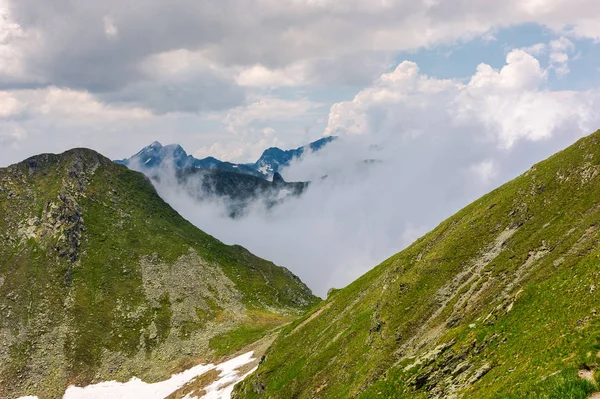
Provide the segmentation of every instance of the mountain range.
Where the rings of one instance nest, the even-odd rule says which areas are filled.
[[[233,353],[302,313],[319,301],[291,271],[255,256],[240,246],[228,246],[190,224],[160,198],[148,178],[87,149],[74,149],[59,155],[42,154],[0,170],[0,398],[14,398],[24,395],[37,395],[40,399],[61,398],[68,384],[81,386],[103,380],[127,380],[134,376],[150,381],[166,379],[171,373]]]
[[[292,150],[283,150],[275,147],[265,150],[260,158],[253,164],[237,164],[221,161],[213,157],[197,159],[190,155],[178,144],[163,146],[158,142],[154,142],[129,158],[114,162],[146,174],[152,181],[158,184],[164,179],[171,179],[185,192],[199,202],[222,200],[228,216],[232,218],[244,216],[250,204],[258,204],[268,210],[288,198],[300,196],[308,186],[310,182],[285,182],[279,171],[290,164],[294,159],[298,159],[307,151],[317,152],[337,138],[332,135]]]
[[[317,152],[337,138],[333,136],[328,136],[296,149],[285,150],[275,147],[267,149],[255,163],[239,164],[221,161],[213,157],[198,159],[189,154],[178,144],[173,144],[164,146],[156,141],[141,150],[130,158],[114,161],[117,163],[125,165],[133,169],[142,171],[163,166],[179,169],[214,169],[251,175],[256,177],[269,178],[283,167],[289,166],[292,160],[299,158],[307,151]]]

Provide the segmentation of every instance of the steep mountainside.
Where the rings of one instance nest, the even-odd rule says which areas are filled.
[[[177,174],[178,183],[187,189],[190,195],[201,201],[217,197],[226,197],[229,216],[234,217],[241,216],[249,204],[261,200],[268,209],[289,197],[301,195],[308,186],[309,182],[285,182],[279,173],[275,172],[272,181],[250,175],[220,170],[194,169],[182,169]]]
[[[597,388],[593,382],[600,361],[600,131],[531,168],[524,174],[469,205],[403,251],[387,260],[344,289],[332,291],[326,301],[310,314],[286,327],[269,350],[257,372],[236,388],[235,398],[478,398],[585,398]]]
[[[10,398],[27,394],[47,398],[60,398],[67,384],[86,384],[93,381],[115,379],[126,380],[134,375],[149,380],[161,379],[182,368],[232,352],[315,304],[317,300],[303,283],[289,271],[252,255],[242,247],[226,245],[197,229],[161,200],[146,177],[114,163],[91,150],[75,149],[60,155],[44,154],[0,170],[0,398]]]

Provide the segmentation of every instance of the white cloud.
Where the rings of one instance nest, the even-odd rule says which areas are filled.
[[[500,71],[496,71],[487,64],[480,64],[477,69],[477,73],[472,78],[468,85],[469,88],[495,91],[496,90],[516,90],[529,89],[537,87],[546,79],[546,73],[542,68],[538,60],[526,52],[521,50],[513,50],[506,57],[506,64]]]
[[[119,106],[102,103],[93,95],[87,92],[53,87],[42,89],[0,91],[0,158],[5,165],[11,162],[16,162],[34,154],[46,152],[60,152],[76,146],[83,146],[101,149],[112,144],[119,146],[125,145],[138,134],[143,135],[148,128],[156,124],[157,119],[151,112],[139,107],[124,105]],[[124,132],[128,132],[127,140],[123,140]]]
[[[543,88],[547,73],[536,58],[522,50],[513,50],[506,56],[506,66],[497,71],[487,64],[478,65],[476,72],[467,84],[454,80],[441,80],[421,75],[416,64],[404,61],[391,73],[383,75],[373,86],[362,91],[351,101],[332,105],[326,134],[372,134],[380,132],[387,134],[394,131],[403,136],[425,134],[438,123],[440,127],[447,123],[479,123],[490,139],[507,149],[520,139],[538,140],[548,136],[559,125],[568,119],[579,115],[582,96],[574,93],[552,93]]]
[[[119,107],[102,103],[88,92],[51,87],[47,89],[20,92],[19,95],[29,99],[29,105],[30,109],[34,114],[41,115],[50,115],[55,118],[64,118],[73,123],[87,124],[96,123],[109,123],[127,120],[131,120],[151,118],[152,114],[148,111],[142,108],[136,107]]]
[[[558,77],[562,77],[570,72],[568,65],[569,58],[568,54],[564,53],[560,53],[551,53],[549,57],[555,72]]]
[[[0,92],[0,119],[4,118],[7,119],[16,116],[21,112],[23,108],[23,104],[16,98],[11,93],[5,92]]]
[[[13,149],[19,145],[19,143],[27,138],[27,133],[24,129],[19,126],[12,124],[0,124],[0,148],[8,148]]]
[[[227,141],[223,140],[215,143],[209,146],[205,146],[200,148],[192,154],[199,159],[211,156],[223,161],[236,162],[253,162],[257,160],[265,149],[272,147],[286,147],[286,144],[273,135],[275,131],[267,128],[264,137],[238,140],[234,139]]]
[[[384,121],[388,111],[386,108],[393,104],[403,103],[410,98],[410,107],[414,107],[415,119],[418,113],[427,112],[425,98],[428,94],[442,93],[451,88],[455,87],[457,83],[449,80],[439,80],[420,75],[417,64],[405,60],[392,72],[382,75],[374,85],[359,92],[352,101],[337,103],[331,107],[326,133],[328,135],[352,134],[359,135],[367,134],[376,131],[388,131],[379,123]],[[403,134],[415,133],[415,127],[411,121],[412,117],[403,121]]]
[[[559,78],[563,77],[569,73],[570,71],[568,64],[569,58],[568,52],[572,52],[575,48],[574,44],[568,39],[564,37],[559,38],[551,41],[549,45],[551,51],[549,55],[550,64],[550,68],[553,69],[556,74]]]
[[[241,71],[238,75],[236,80],[241,86],[260,87],[271,87],[292,86],[296,86],[308,83],[308,78],[302,66],[296,65],[282,69],[269,69],[261,65],[255,65]]]
[[[167,76],[187,74],[198,69],[208,69],[217,70],[218,66],[213,63],[206,56],[205,52],[201,51],[192,51],[180,48],[180,49],[153,54],[146,58],[140,67],[144,74],[154,78],[163,78]]]
[[[5,44],[14,38],[21,37],[23,34],[21,27],[13,20],[9,10],[9,5],[6,0],[0,0],[0,21],[3,21],[0,25],[0,43]]]
[[[249,87],[268,88],[292,86],[322,85],[326,86],[343,85],[355,85],[362,86],[369,83],[375,78],[391,66],[391,54],[383,52],[359,52],[352,54],[311,58],[291,63],[282,67],[273,68],[260,64],[244,67],[238,72],[236,80],[239,85]]]
[[[575,47],[573,43],[568,39],[564,37],[559,37],[559,38],[551,41],[549,45],[552,51],[557,52],[562,52],[574,50]]]
[[[118,29],[116,25],[113,17],[109,15],[105,16],[104,16],[103,20],[105,33],[107,37],[111,38],[115,38],[118,34]]]
[[[213,156],[219,159],[234,162],[254,162],[266,148],[276,146],[286,148],[300,146],[313,139],[314,135],[307,134],[307,130],[317,125],[327,112],[323,105],[305,99],[287,100],[271,96],[259,96],[245,105],[230,110],[224,113],[216,113],[211,116],[212,119],[220,121],[225,129],[225,133],[218,137],[218,141],[200,147],[193,153],[197,157]],[[282,125],[285,131],[283,135],[274,125]]]
[[[23,56],[22,51],[14,43],[24,38],[25,35],[20,25],[14,21],[10,12],[8,0],[0,0],[0,81],[11,79],[24,79],[24,74]]]
[[[494,0],[392,1],[355,0],[342,2],[329,0],[311,1],[238,0],[215,3],[178,0],[167,3],[155,0],[147,0],[144,7],[132,13],[128,3],[118,0],[106,0],[101,7],[85,1],[71,3],[64,7],[34,0],[2,0],[0,8],[11,11],[9,22],[2,27],[30,37],[27,41],[12,41],[5,52],[22,54],[26,68],[36,71],[38,80],[47,80],[49,84],[73,87],[118,87],[122,80],[135,80],[140,72],[138,67],[153,55],[183,51],[198,53],[223,69],[234,69],[240,83],[246,86],[290,85],[294,82],[316,81],[322,82],[336,78],[334,71],[345,71],[346,79],[364,79],[359,69],[352,69],[353,64],[344,58],[358,55],[357,59],[367,59],[374,53],[385,53],[410,50],[479,37],[488,38],[498,29],[525,23],[540,24],[568,37],[600,39],[600,3],[593,0],[498,1]],[[101,21],[103,29],[91,29]],[[385,63],[377,62],[373,73]],[[104,40],[107,36],[118,40]],[[337,67],[327,68],[328,63]]]
[[[150,112],[142,108],[127,106],[116,106],[102,103],[88,92],[54,87],[49,87],[44,89],[26,90],[0,91],[0,119],[8,119],[20,116],[25,120],[35,119],[37,117],[50,117],[70,123],[83,125],[101,123],[108,123],[152,118],[153,116]]]
[[[159,190],[183,215],[208,232],[229,243],[237,243],[264,257],[290,268],[322,296],[332,286],[343,286],[404,246],[471,201],[600,126],[600,92],[596,90],[587,92],[552,91],[545,87],[546,71],[534,57],[521,49],[507,54],[506,64],[499,70],[482,63],[468,81],[438,79],[423,75],[415,63],[405,61],[356,95],[353,100],[339,103],[331,107],[327,132],[342,134],[341,138],[317,154],[309,155],[282,172],[287,181],[311,180],[311,188],[298,200],[288,201],[269,212],[258,208],[245,218],[234,221],[221,217],[223,213],[217,204],[199,206],[189,199],[165,188]]]
[[[543,43],[539,43],[523,48],[522,50],[534,56],[538,56],[546,53],[547,49],[547,44]]]
[[[497,166],[493,160],[485,160],[471,166],[471,169],[476,176],[485,184],[489,184],[492,180],[497,174]]]
[[[569,57],[568,53],[572,52],[576,48],[572,41],[563,36],[562,36],[557,39],[551,41],[547,44],[543,43],[539,43],[522,49],[524,51],[534,56],[544,55],[548,53],[549,63],[547,70],[553,70],[557,77],[561,78],[568,74],[570,70],[568,65]]]
[[[230,131],[236,132],[257,122],[291,120],[296,118],[319,114],[317,110],[322,107],[322,104],[312,102],[306,99],[294,100],[287,100],[276,97],[268,96],[263,96],[248,104],[228,111],[224,121]]]

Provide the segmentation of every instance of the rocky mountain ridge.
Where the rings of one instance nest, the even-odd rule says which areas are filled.
[[[158,196],[148,178],[87,149],[75,149],[59,155],[43,154],[0,170],[0,398],[36,394],[40,399],[61,397],[67,384],[81,385],[110,379],[127,380],[135,375],[148,381],[160,380],[187,365],[200,363],[235,351],[296,316],[319,301],[304,284],[288,270],[256,257],[241,247],[225,245],[187,222]]]
[[[163,145],[156,141],[145,147],[130,158],[114,161],[117,163],[125,165],[135,170],[144,172],[161,166],[176,169],[202,169],[219,170],[244,174],[265,178],[272,178],[273,174],[280,171],[283,167],[289,166],[292,161],[299,158],[307,151],[317,152],[336,139],[336,136],[328,136],[296,149],[284,150],[275,147],[267,148],[255,163],[234,163],[221,161],[211,156],[202,159],[198,159],[186,153],[184,149],[178,144]]]

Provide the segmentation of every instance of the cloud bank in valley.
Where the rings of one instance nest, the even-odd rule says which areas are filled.
[[[312,180],[311,186],[301,198],[289,200],[268,212],[257,205],[244,219],[228,219],[219,201],[200,205],[164,180],[158,187],[160,194],[186,217],[206,231],[229,243],[237,243],[264,257],[286,266],[301,277],[319,295],[324,296],[329,288],[344,286],[389,256],[397,252],[466,204],[600,126],[600,118],[597,111],[600,97],[597,91],[581,92],[551,91],[544,87],[547,75],[553,72],[550,65],[544,68],[534,56],[524,50],[513,50],[507,54],[505,65],[498,71],[485,64],[480,65],[467,83],[457,80],[442,80],[422,75],[417,65],[411,62],[403,62],[392,72],[385,74],[350,101],[338,103],[331,107],[326,133],[342,137],[318,153],[309,154],[294,163],[282,173],[287,180]]]

